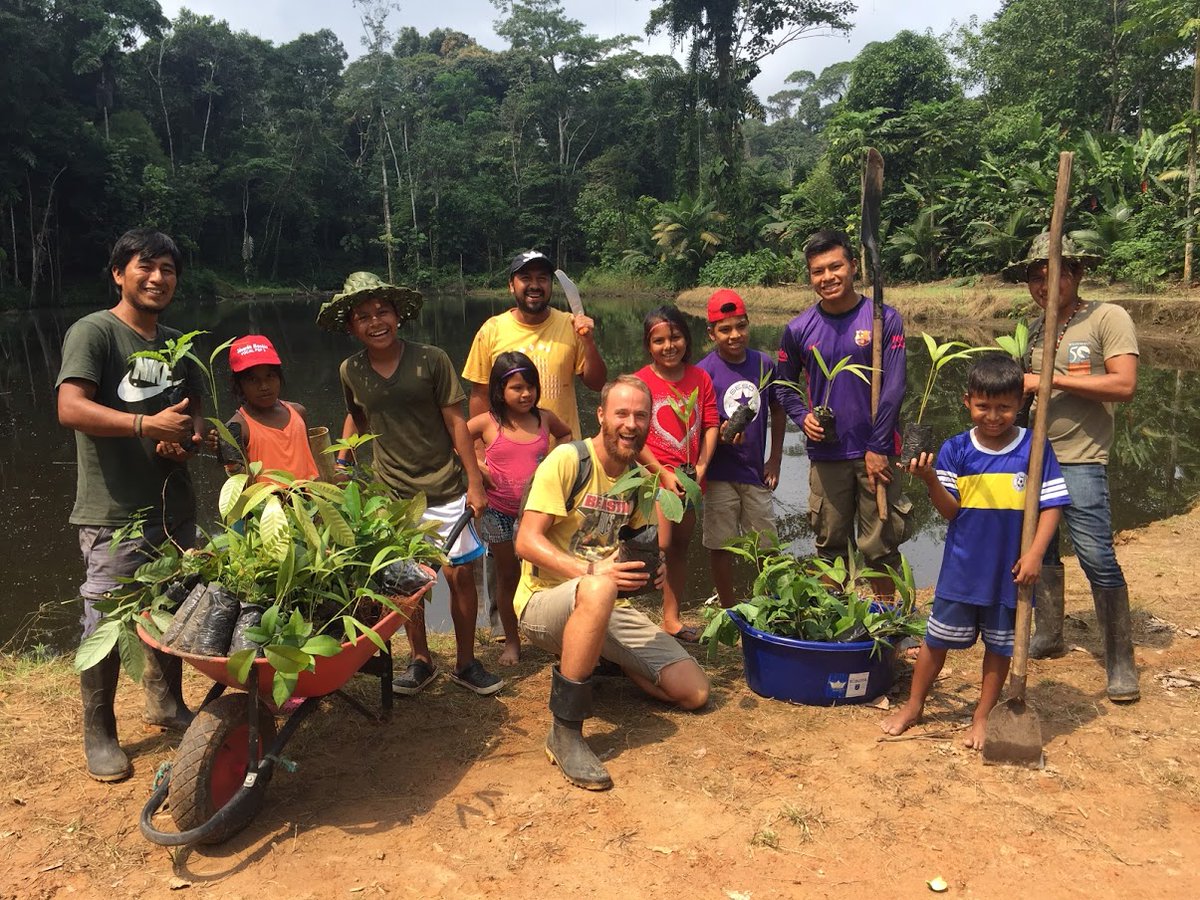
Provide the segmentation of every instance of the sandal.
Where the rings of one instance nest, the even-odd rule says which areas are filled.
[[[678,642],[689,644],[698,644],[701,633],[701,629],[693,626],[683,626],[678,631],[671,634]]]

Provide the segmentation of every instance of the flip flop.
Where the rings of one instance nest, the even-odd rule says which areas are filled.
[[[692,626],[683,626],[676,632],[671,634],[678,642],[689,644],[698,644],[701,633],[700,629]]]

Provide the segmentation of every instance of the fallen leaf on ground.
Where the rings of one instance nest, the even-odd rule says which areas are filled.
[[[890,702],[887,696],[885,695],[870,703],[867,706],[881,710],[888,710],[891,706]]]
[[[730,890],[726,890],[725,893],[729,900],[751,900],[752,895],[751,892],[745,892]]]
[[[928,888],[937,893],[942,893],[947,891],[949,887],[948,883],[944,879],[939,876],[927,881]]]
[[[649,849],[654,852],[665,855],[669,855],[675,852],[675,848],[660,846],[651,846]]]
[[[168,881],[168,886],[170,890],[175,891],[188,888],[192,886],[192,882],[177,876],[173,876]]]

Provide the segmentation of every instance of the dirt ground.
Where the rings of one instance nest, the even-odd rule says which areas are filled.
[[[988,767],[957,743],[977,694],[979,652],[953,655],[927,709],[927,721],[900,740],[880,741],[879,708],[806,708],[758,698],[744,686],[739,650],[726,650],[709,670],[715,687],[709,709],[698,714],[676,713],[644,698],[624,679],[603,679],[588,734],[616,779],[613,791],[596,794],[570,787],[543,756],[549,679],[548,658],[531,651],[499,696],[470,696],[444,679],[419,698],[399,699],[391,723],[372,724],[333,699],[304,724],[285,752],[298,771],[277,773],[260,814],[244,832],[224,844],[173,856],[141,838],[136,821],[160,763],[171,758],[173,741],[139,730],[140,690],[124,681],[117,711],[136,774],[122,785],[98,785],[83,773],[77,685],[63,664],[4,658],[0,671],[0,896],[25,898],[210,896],[226,898],[399,896],[430,897],[679,897],[718,898],[924,896],[929,878],[945,878],[950,896],[999,897],[1018,889],[1033,897],[1200,897],[1200,589],[1194,555],[1200,547],[1200,509],[1120,536],[1118,551],[1133,594],[1142,702],[1121,708],[1106,701],[1094,617],[1080,570],[1069,563],[1067,639],[1074,649],[1062,659],[1031,662],[1030,697],[1044,724],[1046,768]],[[906,696],[910,669],[903,663],[891,702]],[[197,675],[187,682],[189,700],[199,701],[208,685]],[[371,700],[378,685],[360,677],[354,690]],[[481,653],[491,663],[499,651],[494,645]]]

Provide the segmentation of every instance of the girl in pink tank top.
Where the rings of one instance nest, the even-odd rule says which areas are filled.
[[[551,435],[556,441],[571,439],[571,429],[553,413],[538,407],[541,390],[537,369],[526,354],[510,350],[499,355],[493,364],[489,380],[489,411],[473,417],[467,424],[471,436],[482,443],[485,449],[480,463],[489,505],[479,523],[479,535],[488,543],[497,571],[497,606],[505,633],[505,648],[499,660],[501,665],[515,665],[519,660],[519,638],[513,599],[519,575],[519,565],[513,546],[513,531],[522,496],[538,465],[549,451]]]
[[[222,441],[218,452],[228,474],[240,473],[243,461],[262,463],[262,480],[278,481],[265,473],[275,470],[289,473],[294,479],[316,479],[319,471],[309,445],[304,406],[281,400],[282,369],[279,357],[269,339],[261,335],[250,335],[234,341],[230,348],[233,394],[241,406],[225,425],[240,445],[241,455]]]

